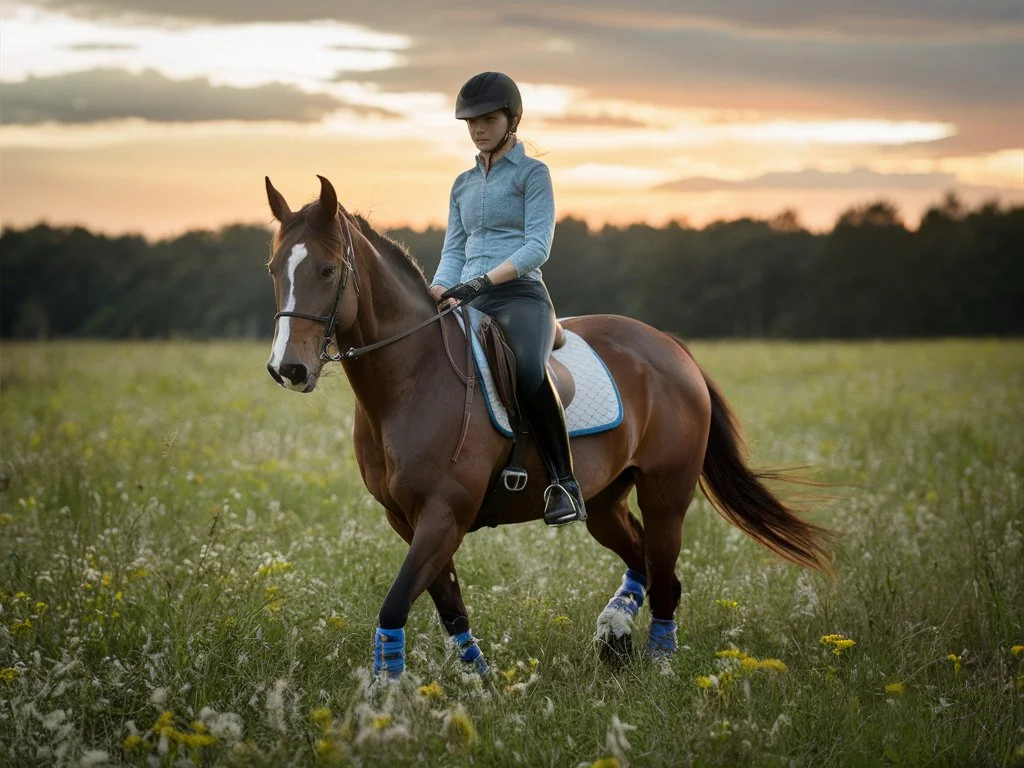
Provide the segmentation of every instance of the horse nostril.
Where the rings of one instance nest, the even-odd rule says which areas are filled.
[[[301,364],[293,364],[288,363],[280,365],[280,375],[288,379],[292,384],[297,385],[305,382],[308,376],[306,367]]]
[[[269,373],[274,380],[279,384],[283,384],[283,380],[281,376],[272,365],[268,363],[267,368]]]

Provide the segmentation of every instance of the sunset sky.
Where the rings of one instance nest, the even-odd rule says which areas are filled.
[[[332,179],[344,204],[382,226],[443,224],[454,175],[471,165],[474,149],[453,111],[454,97],[465,79],[481,70],[503,70],[520,84],[526,109],[519,135],[552,169],[558,215],[582,218],[592,225],[679,220],[698,226],[718,218],[768,217],[794,207],[809,228],[829,228],[842,209],[884,197],[896,203],[913,226],[924,209],[955,189],[971,206],[991,198],[1024,203],[1024,19],[1019,0],[719,0],[715,2],[575,0],[497,4],[448,0],[353,2],[346,0],[46,0],[13,4],[0,1],[0,202],[3,227],[79,224],[108,233],[140,232],[154,238],[238,222],[268,224],[270,218],[262,183],[267,174],[295,208],[318,192],[317,173]]]

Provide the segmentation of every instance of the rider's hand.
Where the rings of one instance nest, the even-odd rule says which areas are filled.
[[[442,296],[446,290],[444,286],[435,284],[430,286],[428,290],[430,295],[436,303],[440,303],[442,300]]]
[[[485,274],[484,274],[465,282],[458,284],[444,292],[441,296],[441,300],[452,299],[465,303],[476,297],[485,290],[493,285],[491,279]]]

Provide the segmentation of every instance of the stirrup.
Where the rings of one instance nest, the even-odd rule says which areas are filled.
[[[581,510],[574,495],[567,489],[558,482],[549,485],[545,490],[543,496],[545,506],[544,523],[550,526],[556,527],[579,521],[584,521],[588,519],[585,510]],[[572,509],[572,513],[563,515],[559,517],[550,517],[546,511],[551,495],[557,491],[562,493],[568,499]]]

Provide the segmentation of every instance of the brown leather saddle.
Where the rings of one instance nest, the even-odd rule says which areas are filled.
[[[506,342],[501,328],[490,317],[486,317],[480,325],[478,334],[494,377],[497,395],[511,418],[519,419],[519,410],[516,397],[515,356]],[[576,390],[575,382],[570,371],[553,356],[549,356],[547,363],[552,379],[555,384],[563,409],[567,409],[575,396]],[[565,331],[561,324],[556,319],[556,331],[553,349],[558,349],[565,345]]]
[[[503,469],[495,475],[471,531],[485,526],[497,527],[511,495],[526,488],[528,476],[524,466],[527,447],[531,441],[530,425],[521,415],[516,394],[515,357],[498,325],[492,318],[485,316],[477,331],[494,379],[496,394],[509,415],[512,431],[512,441]],[[572,402],[576,392],[575,382],[569,370],[551,355],[548,360],[548,367],[564,410]],[[556,333],[553,349],[562,348],[566,340],[562,325],[556,321]]]

